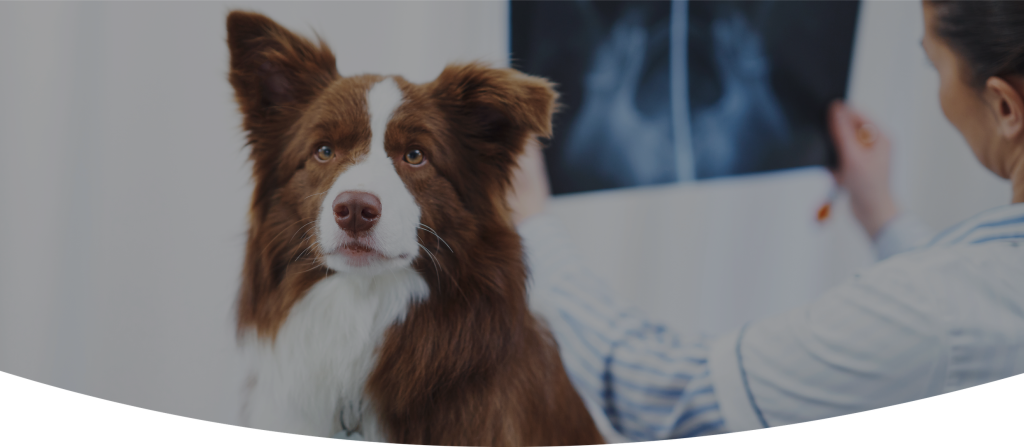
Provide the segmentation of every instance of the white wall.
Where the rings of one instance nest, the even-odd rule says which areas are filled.
[[[241,373],[234,344],[231,308],[238,284],[250,182],[238,117],[228,83],[224,20],[227,10],[238,6],[263,12],[304,34],[314,28],[334,48],[342,74],[364,72],[400,73],[415,81],[429,80],[450,60],[484,59],[504,64],[508,42],[507,5],[502,2],[345,3],[0,3],[0,370],[96,396],[168,412],[228,423],[236,422]],[[751,318],[807,301],[872,259],[867,243],[842,201],[834,218],[822,227],[812,220],[831,183],[825,170],[806,169],[702,183],[569,196],[557,199],[550,210],[573,229],[577,245],[613,288],[681,330],[720,333]],[[921,33],[919,5],[911,2],[866,4],[858,44],[851,95],[853,102],[877,118],[896,143],[896,183],[906,207],[937,229],[983,209],[1009,202],[1008,186],[981,169],[940,113],[935,98],[937,82],[918,45]]]

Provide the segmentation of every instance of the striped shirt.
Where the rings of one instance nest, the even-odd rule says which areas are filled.
[[[731,334],[714,340],[684,339],[647,319],[641,312],[617,301],[572,250],[562,229],[548,217],[539,216],[520,226],[532,270],[531,305],[547,322],[559,344],[566,370],[609,441],[636,441],[695,436],[789,424],[872,409],[956,390],[1024,372],[1024,203],[990,210],[944,232],[925,247],[890,257],[829,291],[813,303],[770,318],[760,319]],[[880,258],[911,248],[923,232],[906,218],[889,223],[876,241]]]

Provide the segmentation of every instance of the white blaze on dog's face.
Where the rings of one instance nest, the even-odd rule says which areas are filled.
[[[384,141],[386,130],[395,110],[402,104],[403,94],[392,78],[386,78],[372,86],[367,93],[366,101],[370,127],[369,151],[340,173],[323,196],[316,222],[319,250],[327,267],[340,272],[353,272],[373,275],[384,271],[409,265],[418,253],[417,231],[420,217],[420,208],[396,170],[395,163],[405,163],[405,159],[395,161],[385,152]]]

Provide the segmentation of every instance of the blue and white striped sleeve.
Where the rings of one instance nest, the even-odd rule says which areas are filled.
[[[885,224],[876,236],[873,242],[878,260],[884,260],[894,255],[925,246],[932,238],[933,232],[911,215],[906,213],[901,213]]]
[[[726,431],[708,369],[708,347],[702,339],[683,340],[664,326],[654,323],[636,309],[617,300],[602,280],[586,268],[573,250],[563,228],[551,218],[541,215],[530,219],[518,227],[525,246],[532,279],[530,290],[531,309],[545,320],[558,343],[568,375],[609,441],[642,441],[714,434]]]

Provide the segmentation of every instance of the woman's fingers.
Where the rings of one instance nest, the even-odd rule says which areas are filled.
[[[839,156],[839,165],[834,172],[837,182],[849,191],[854,214],[868,233],[874,237],[883,225],[896,214],[897,210],[889,186],[890,158],[888,138],[866,116],[856,111],[839,101],[835,101],[829,107],[829,128]]]

